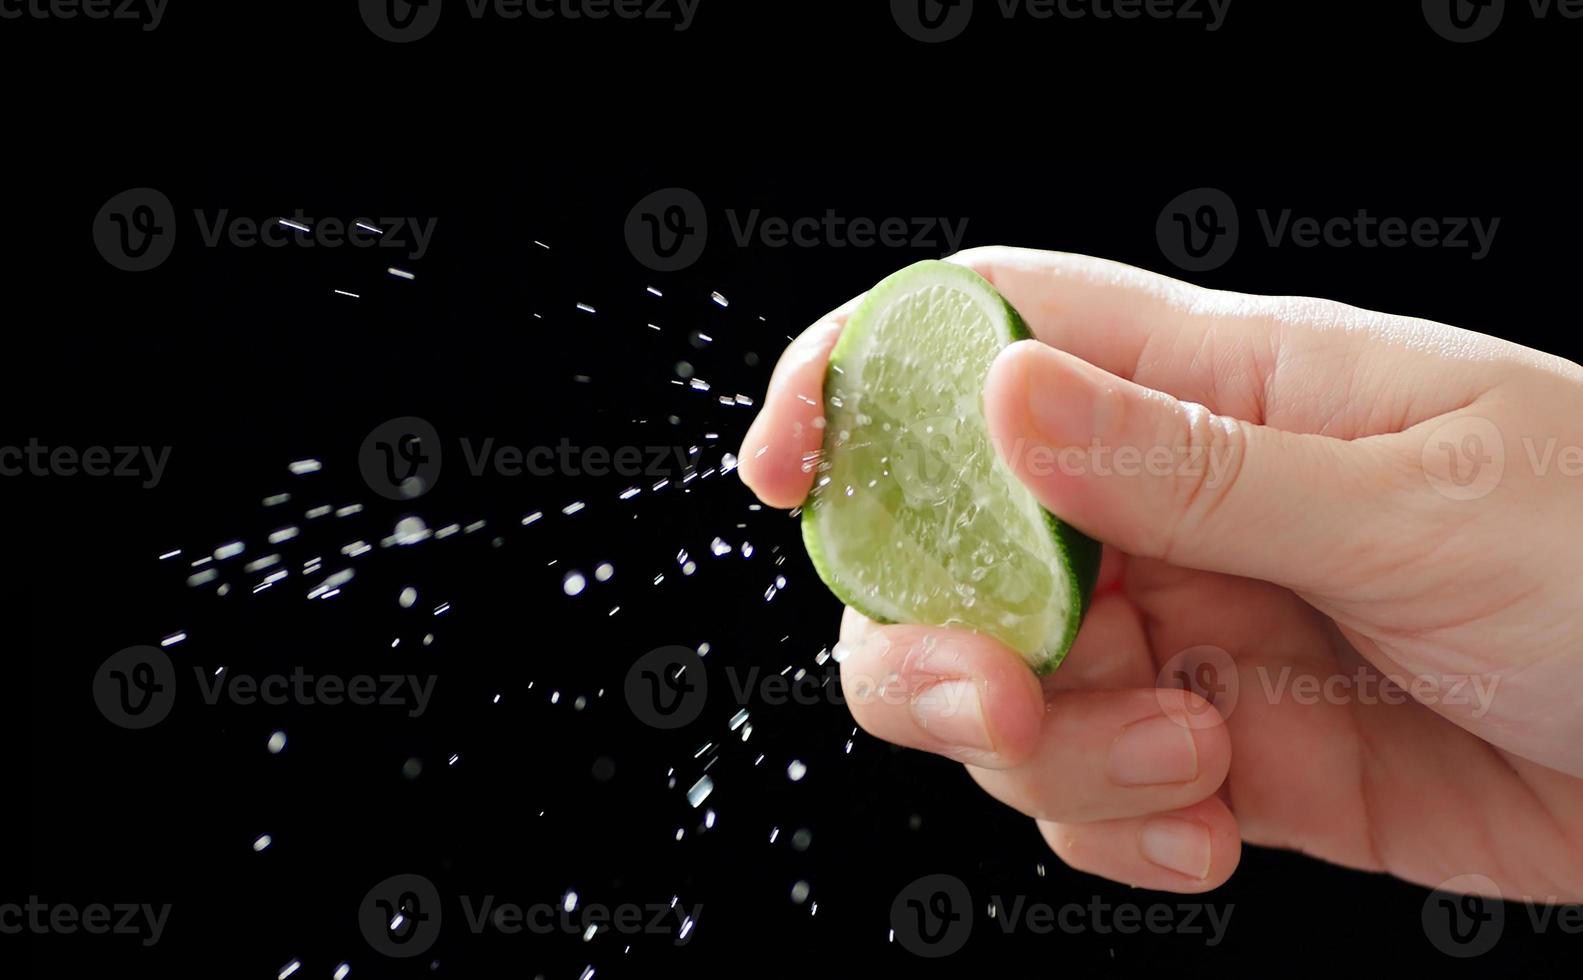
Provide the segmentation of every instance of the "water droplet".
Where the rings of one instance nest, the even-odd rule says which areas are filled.
[[[431,534],[422,518],[414,516],[409,516],[401,519],[397,524],[395,530],[395,543],[404,546],[415,544],[427,539]]]
[[[583,592],[586,586],[586,579],[581,572],[571,571],[563,579],[563,590],[567,596],[576,596]]]
[[[706,775],[698,780],[687,792],[687,800],[692,808],[697,808],[707,799],[714,789],[714,784],[712,778]]]

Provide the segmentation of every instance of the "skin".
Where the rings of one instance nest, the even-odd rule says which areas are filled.
[[[1041,682],[1017,653],[975,632],[907,625],[877,626],[848,608],[841,627],[842,684],[856,722],[877,737],[963,762],[984,791],[1035,819],[1051,849],[1071,867],[1135,886],[1192,894],[1216,888],[1234,872],[1244,843],[1283,848],[1432,887],[1540,902],[1583,901],[1583,460],[1583,367],[1548,355],[1439,323],[1371,312],[1320,300],[1211,291],[1130,267],[1080,256],[991,247],[951,258],[988,278],[1024,316],[1037,338],[1003,350],[987,377],[983,405],[991,436],[1007,465],[1047,508],[1106,545],[1098,593],[1066,663]],[[829,352],[853,303],[814,325],[785,351],[741,452],[740,476],[765,504],[788,509],[805,502],[821,442],[822,383]],[[1052,466],[1035,451],[1099,447],[1192,451],[1227,464],[1217,480],[1203,467]],[[1180,652],[1207,647],[1199,686],[1171,682]],[[1474,458],[1487,456],[1476,498],[1456,499]]]

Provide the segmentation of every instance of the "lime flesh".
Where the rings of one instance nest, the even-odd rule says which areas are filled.
[[[1018,313],[982,277],[961,266],[931,260],[898,271],[872,289],[849,320],[831,356],[825,381],[823,449],[817,461],[815,486],[804,508],[802,526],[806,547],[821,578],[841,600],[878,622],[964,627],[993,636],[1022,654],[1040,673],[1055,669],[1070,647],[1094,586],[1100,546],[1048,513],[1014,476],[991,444],[982,409],[983,379],[1001,348],[1031,335]]]

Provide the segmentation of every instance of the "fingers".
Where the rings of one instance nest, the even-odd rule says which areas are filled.
[[[1077,255],[1004,248],[989,248],[964,251],[949,259],[974,269],[991,281],[1026,318],[1039,339],[1072,351],[1123,376],[1130,376],[1150,338],[1168,334],[1191,344],[1205,325],[1185,312],[1210,291],[1114,262]],[[843,325],[860,300],[859,296],[825,317],[802,334],[781,356],[761,408],[739,451],[739,475],[764,503],[788,509],[803,504],[814,481],[813,467],[823,442],[822,418],[823,384],[828,357]]]
[[[1160,672],[1152,657],[1144,625],[1130,599],[1120,594],[1097,594],[1092,602],[1073,645],[1058,670],[1042,678],[1040,682],[1047,695],[1064,690],[1124,689],[1153,687]],[[845,607],[840,629],[840,652],[844,654],[862,645],[872,632],[887,628],[872,621],[851,607]],[[1101,593],[1105,590],[1106,573],[1101,570]]]
[[[1287,432],[1234,419],[1117,377],[1075,356],[1032,340],[1007,347],[993,364],[986,382],[984,408],[992,440],[1010,467],[1047,508],[1085,532],[1129,554],[1190,567],[1264,579],[1294,588],[1319,588],[1370,557],[1357,551],[1389,533],[1422,496],[1422,483],[1388,438],[1352,441]]]
[[[1234,818],[1215,795],[1229,771],[1232,745],[1223,719],[1198,695],[1174,689],[1055,690],[1046,706],[1037,681],[1018,655],[989,638],[961,631],[877,625],[848,610],[837,649],[844,695],[856,721],[875,737],[965,762],[971,775],[991,795],[1037,820],[1059,855],[1078,868],[1147,887],[1186,892],[1207,890],[1227,878],[1238,861],[1240,842]],[[1113,615],[1105,633],[1126,643],[1136,627]]]
[[[1467,404],[1513,366],[1533,363],[1539,355],[1496,339],[1425,320],[1386,315],[1314,298],[1252,295],[1207,289],[1115,262],[1069,253],[990,247],[965,251],[947,260],[968,266],[992,282],[1023,316],[1037,338],[1120,377],[1230,416],[1297,432],[1319,432],[1345,439],[1395,432]],[[1433,387],[1403,382],[1425,374],[1435,378]]]
[[[1040,341],[1075,355],[1111,375],[1207,408],[1219,416],[1241,419],[1283,430],[1353,439],[1399,431],[1469,403],[1499,376],[1492,364],[1524,362],[1522,349],[1444,325],[1368,312],[1321,300],[1254,296],[1209,290],[1124,265],[1081,255],[1002,248],[969,249],[951,258],[985,276],[1019,309]],[[825,367],[839,331],[858,300],[853,300],[806,331],[781,357],[762,407],[739,453],[741,478],[769,505],[790,508],[805,501],[822,443],[822,396]],[[1437,383],[1427,386],[1403,382],[1431,370]]]
[[[1173,812],[1084,824],[1039,821],[1040,830],[1050,847],[1065,863],[1077,869],[1142,888],[1182,893],[1200,893],[1216,888],[1229,878],[1240,860],[1241,841],[1235,817],[1223,801],[1215,797]]]
[[[1230,764],[1230,742],[1222,718],[1198,695],[1175,689],[1055,690],[1046,698],[1033,674],[1018,655],[988,637],[963,631],[871,624],[858,615],[847,616],[839,649],[843,693],[857,723],[878,738],[968,763],[974,778],[996,798],[1035,818],[1078,821],[1106,820],[1181,808],[1211,796],[1222,783]],[[1114,599],[1098,636],[1113,635],[1125,645],[1137,642],[1138,624],[1124,621],[1120,599]]]
[[[823,443],[823,384],[828,357],[846,320],[859,299],[854,299],[809,328],[783,352],[774,372],[761,409],[751,426],[740,449],[738,471],[742,480],[766,505],[788,509],[803,504],[812,486],[814,464]]]
[[[1222,718],[1196,694],[1172,689],[1062,692],[1052,696],[1035,749],[1023,764],[994,770],[969,765],[969,772],[986,791],[1004,803],[1037,819],[1071,822],[1103,821],[1142,816],[1191,806],[1213,795],[1223,782],[1230,765],[1230,741]]]
[[[857,622],[843,625],[843,642],[837,647],[843,694],[856,722],[870,734],[899,745],[926,750],[960,761],[990,768],[1018,765],[1028,758],[1038,742],[1045,701],[1038,680],[1019,655],[990,638],[965,631],[906,626],[863,627]]]
[[[1024,318],[1038,340],[1068,351],[1116,375],[1130,378],[1144,363],[1144,353],[1151,340],[1161,346],[1173,346],[1177,341],[1196,342],[1207,328],[1206,322],[1191,315],[1213,291],[1117,262],[1076,254],[994,246],[965,250],[945,259],[972,269],[991,283]]]
[[[848,606],[844,608],[839,635],[840,642],[850,647],[858,645],[871,632],[882,627],[852,607]]]
[[[968,250],[950,258],[988,278],[1024,316],[1037,338],[1115,375],[1218,414],[1289,431],[1352,439],[1397,432],[1470,403],[1502,377],[1539,357],[1533,351],[1433,322],[1370,312],[1323,300],[1292,297],[1264,297],[1210,290],[1117,263],[1081,255],[996,247]],[[761,410],[740,451],[740,476],[767,504],[787,508],[802,504],[813,481],[813,464],[822,445],[822,378],[831,348],[856,299],[806,331],[782,356]],[[1433,386],[1406,383],[1430,373]]]

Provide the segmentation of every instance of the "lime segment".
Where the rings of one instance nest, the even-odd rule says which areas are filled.
[[[824,438],[814,486],[801,518],[805,545],[820,576],[840,599],[876,621],[970,628],[993,636],[1019,652],[1041,673],[1056,668],[1070,647],[1094,586],[1100,546],[1048,513],[1012,474],[991,443],[982,410],[983,381],[1000,349],[1031,334],[1022,319],[982,276],[952,263],[929,261],[902,269],[873,288],[849,320],[831,356],[825,382]]]

